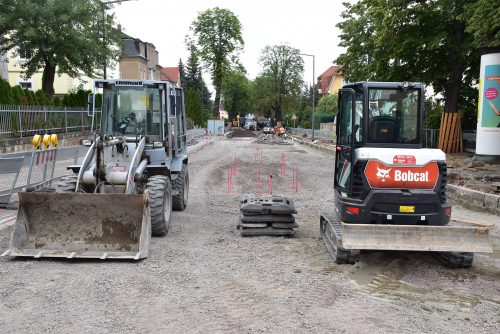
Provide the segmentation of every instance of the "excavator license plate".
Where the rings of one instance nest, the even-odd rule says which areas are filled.
[[[415,206],[400,206],[399,212],[400,211],[402,213],[414,213],[415,211]]]

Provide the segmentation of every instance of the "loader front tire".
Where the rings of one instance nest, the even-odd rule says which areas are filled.
[[[77,174],[74,174],[70,175],[62,176],[57,186],[56,191],[58,193],[75,193],[76,191],[76,187],[78,179],[78,175]]]
[[[181,172],[177,176],[177,178],[172,181],[172,186],[175,191],[176,189],[177,195],[173,195],[173,209],[177,211],[182,211],[186,209],[188,199],[189,189],[189,175],[187,165],[183,164]]]
[[[159,175],[151,176],[147,183],[147,187],[149,194],[149,201],[151,217],[152,236],[165,236],[168,232],[170,226],[172,209],[172,187],[170,179],[168,177]]]

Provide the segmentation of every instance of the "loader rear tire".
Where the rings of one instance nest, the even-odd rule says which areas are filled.
[[[152,236],[165,236],[168,232],[170,226],[172,209],[172,187],[170,179],[168,177],[159,175],[151,176],[147,183],[147,187],[149,194],[149,201],[151,217]]]
[[[177,176],[177,178],[172,181],[172,188],[177,191],[177,195],[173,195],[173,210],[178,211],[182,211],[186,209],[188,199],[189,189],[189,175],[187,165],[183,164],[181,172]]]
[[[71,174],[73,175],[62,176],[57,186],[56,191],[58,193],[75,193],[76,191],[76,187],[78,179],[78,175],[76,174]]]

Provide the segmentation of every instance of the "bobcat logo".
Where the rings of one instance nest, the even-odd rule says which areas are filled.
[[[384,183],[386,178],[390,178],[389,172],[391,171],[391,168],[387,169],[388,170],[382,169],[381,170],[378,166],[376,176]]]

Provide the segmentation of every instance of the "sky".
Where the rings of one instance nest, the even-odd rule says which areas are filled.
[[[124,32],[133,37],[154,44],[159,54],[160,65],[164,67],[177,66],[180,57],[185,64],[189,55],[185,45],[185,37],[189,32],[189,27],[199,13],[207,9],[217,7],[231,10],[239,19],[243,29],[244,49],[240,56],[241,62],[246,69],[249,79],[253,79],[262,71],[258,61],[262,49],[268,45],[286,44],[299,50],[303,53],[315,55],[315,69],[314,76],[317,77],[332,65],[336,57],[342,53],[342,48],[338,47],[339,39],[339,30],[334,26],[340,21],[340,14],[343,8],[340,0],[329,0],[288,1],[280,0],[185,0],[176,1],[164,0],[133,0],[117,4],[110,11],[115,13],[115,21],[121,25]],[[313,80],[312,57],[304,57],[304,81],[310,84]]]

